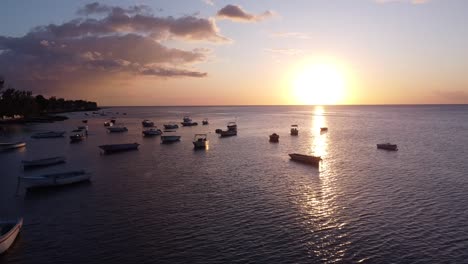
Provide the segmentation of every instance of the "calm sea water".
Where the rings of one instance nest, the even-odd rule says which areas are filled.
[[[103,112],[114,112],[106,117],[85,117],[83,113],[72,113],[69,120],[50,124],[32,124],[20,127],[2,127],[0,141],[26,140],[28,145],[25,149],[0,154],[0,218],[24,217],[24,227],[14,246],[0,258],[1,263],[322,263],[468,263],[468,106],[329,106],[321,107],[149,107],[107,108]],[[32,193],[23,190],[15,197],[17,177],[82,168],[93,171],[91,183]],[[191,115],[196,122],[209,117],[210,125],[178,128],[182,142],[161,146],[159,137],[143,139],[141,124],[142,119],[151,119],[159,126],[168,121],[180,121],[184,115]],[[83,118],[89,119],[89,137],[82,143],[69,144],[68,138],[30,140],[31,133],[50,130],[71,130],[80,125]],[[20,161],[57,155],[67,156],[67,164],[23,172]],[[140,142],[140,150],[112,155],[99,155],[98,144]],[[289,161],[288,153],[292,152],[321,155],[323,160],[319,169]],[[108,134],[103,126],[104,120],[113,116],[130,129],[126,134]],[[238,137],[220,138],[213,131],[236,119],[238,126]],[[194,133],[208,133],[210,142],[207,151],[193,151],[192,140]],[[375,143],[396,142],[401,150],[394,152],[376,150]],[[299,137],[290,137],[289,130],[290,124],[299,124]],[[279,144],[268,143],[268,135],[275,132],[280,135]],[[321,134],[319,129],[322,125],[329,127],[329,132]]]

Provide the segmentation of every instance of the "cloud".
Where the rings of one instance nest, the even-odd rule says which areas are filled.
[[[269,36],[274,37],[289,38],[306,39],[311,39],[312,37],[308,34],[300,32],[275,32],[277,33],[273,33]]]
[[[206,4],[212,6],[214,6],[214,0],[201,0]]]
[[[304,51],[300,49],[265,49],[265,51],[278,54],[287,55],[295,55],[302,54]]]
[[[439,90],[438,91],[434,91],[434,95],[438,97],[444,104],[445,102],[452,103],[468,103],[468,92],[460,90],[443,91]]]
[[[429,2],[431,0],[373,0],[376,2],[382,4],[398,2],[404,3],[419,4],[424,4]]]
[[[234,21],[243,22],[257,22],[273,16],[274,16],[274,12],[270,11],[266,11],[261,14],[255,15],[256,14],[251,14],[242,9],[242,7],[237,5],[231,5],[229,4],[224,7],[217,12],[217,17],[221,19],[229,19]]]
[[[214,20],[192,16],[172,17],[159,17],[145,13],[150,10],[144,6],[134,6],[127,8],[114,7],[93,3],[82,7],[77,13],[89,15],[98,15],[102,18],[79,18],[59,24],[51,24],[34,28],[24,36],[18,37],[0,36],[0,73],[11,83],[21,85],[20,89],[45,90],[65,90],[71,84],[102,82],[116,78],[129,78],[152,76],[165,78],[192,77],[201,78],[207,76],[206,72],[194,69],[195,64],[206,61],[209,50],[202,48],[187,50],[167,47],[160,42],[167,39],[177,39],[181,41],[196,41],[225,42],[229,40],[220,35]]]

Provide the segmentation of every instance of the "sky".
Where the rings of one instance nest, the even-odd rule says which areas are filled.
[[[3,0],[0,9],[0,74],[11,87],[33,91],[35,94],[96,101],[100,105],[267,105],[312,104],[453,104],[468,103],[468,0],[258,0],[254,1],[188,0],[151,1],[147,0],[79,1],[45,0],[40,1]]]

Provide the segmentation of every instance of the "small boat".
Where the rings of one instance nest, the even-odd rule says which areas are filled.
[[[0,222],[0,254],[1,254],[8,250],[15,240],[21,229],[23,224],[23,219],[21,218],[15,221],[4,221]]]
[[[57,131],[50,131],[48,132],[36,133],[32,135],[32,138],[38,138],[36,139],[43,138],[54,138],[63,137],[65,133],[65,131],[55,132]]]
[[[119,133],[128,131],[129,130],[125,127],[111,126],[113,127],[109,127],[107,128],[108,132],[113,133]]]
[[[40,175],[41,176],[21,176],[20,179],[22,184],[24,184],[26,189],[38,188],[43,187],[48,187],[61,186],[80,182],[87,181],[91,178],[91,173],[87,172],[84,170],[79,170],[75,171],[72,171],[56,173]]]
[[[216,128],[215,133],[220,134],[222,131],[222,129],[217,129]]]
[[[115,119],[112,119],[111,118],[110,123],[115,124],[116,122],[116,120]]]
[[[206,148],[208,143],[207,134],[195,134],[193,144],[194,144],[194,148],[197,149]]]
[[[231,131],[237,131],[237,126],[236,122],[229,122],[227,125],[228,130]]]
[[[289,155],[291,159],[291,160],[302,163],[318,166],[321,160],[322,160],[320,156],[316,156],[306,155],[294,153]]]
[[[26,142],[15,142],[11,143],[0,143],[0,151],[10,150],[18,148],[21,148],[26,146]]]
[[[58,164],[66,162],[66,158],[62,156],[57,156],[55,157],[45,158],[41,159],[31,160],[23,160],[22,163],[25,169],[37,167],[49,166]]]
[[[142,122],[142,126],[145,127],[152,127],[154,126],[154,122],[153,122],[149,120],[145,120],[143,121]]]
[[[82,120],[82,123],[86,123],[84,124],[88,123],[88,120]],[[85,114],[87,115],[86,112]]]
[[[206,118],[202,121],[202,125],[208,125],[209,123],[207,118]]]
[[[183,119],[183,122],[181,122],[182,126],[195,126],[199,124],[197,122],[193,122],[191,118],[187,116],[186,115]]]
[[[110,121],[106,121],[105,123],[104,121],[104,126],[107,127],[112,126],[112,123]]]
[[[137,150],[140,144],[136,143],[129,143],[125,144],[113,144],[97,146],[100,148],[105,152],[103,153],[111,153],[125,151],[133,150]]]
[[[299,132],[298,129],[298,125],[291,125],[290,134],[294,136],[297,136]]]
[[[141,132],[145,135],[143,136],[155,136],[163,134],[161,133],[163,132],[159,129],[155,128],[151,128],[143,131]]]
[[[272,142],[279,142],[279,135],[275,133],[273,133],[273,134],[269,136],[269,141]]]
[[[326,127],[321,127],[320,130],[320,132],[327,132],[328,130],[328,128]]]
[[[161,143],[171,143],[175,142],[180,141],[181,136],[177,135],[175,135],[165,134],[161,136]],[[170,131],[173,132],[175,131]]]
[[[164,128],[167,129],[176,129],[180,127],[176,124],[174,123],[170,123],[168,124],[164,124]]]
[[[86,135],[82,133],[77,133],[70,135],[70,142],[73,143],[79,142],[85,139],[86,137]],[[81,132],[81,130],[79,131]]]
[[[383,143],[381,144],[377,144],[377,149],[381,149],[393,151],[397,151],[398,149],[396,144],[387,143]]]
[[[77,129],[80,130],[87,130],[87,126],[78,126]]]
[[[227,131],[222,131],[219,133],[221,137],[225,137],[236,136],[237,134],[237,130],[225,130]]]

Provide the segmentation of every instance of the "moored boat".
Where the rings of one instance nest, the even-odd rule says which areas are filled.
[[[4,221],[0,222],[0,254],[1,254],[8,250],[15,240],[21,229],[23,224],[23,220],[24,219],[20,218],[18,220],[14,221]]]
[[[206,118],[202,121],[202,125],[208,125],[209,123],[207,118]]]
[[[10,150],[18,148],[21,148],[26,146],[26,142],[14,142],[10,143],[0,143],[0,151]]]
[[[207,134],[195,134],[193,142],[194,148],[197,149],[206,148],[208,143]]]
[[[298,127],[298,125],[291,125],[290,134],[294,136],[297,136],[299,132]]]
[[[221,137],[225,137],[236,136],[237,134],[237,130],[225,130],[227,131],[222,131],[219,133]]]
[[[272,142],[279,142],[279,135],[275,133],[273,133],[273,134],[269,136],[269,141]]]
[[[50,131],[46,132],[36,133],[31,136],[33,138],[38,138],[36,139],[43,138],[56,138],[63,137],[65,133],[65,131]]]
[[[199,124],[197,122],[193,122],[191,118],[189,116],[185,116],[183,119],[183,122],[181,122],[182,126],[195,126]]]
[[[393,151],[397,151],[398,149],[396,144],[387,143],[383,143],[381,144],[377,144],[377,149],[380,149]]]
[[[86,137],[86,136],[81,130],[80,132],[70,135],[70,142],[73,143],[79,142],[85,139]]]
[[[58,156],[54,157],[40,159],[32,160],[23,160],[22,162],[24,169],[26,169],[36,167],[49,166],[58,164],[66,162],[66,158],[62,156]]]
[[[145,135],[143,136],[155,136],[163,134],[161,133],[163,132],[159,129],[155,128],[149,128],[151,129],[147,129],[141,132]]]
[[[113,126],[111,125],[114,124],[109,121],[105,121],[104,124],[105,127]]]
[[[220,134],[222,131],[222,129],[217,129],[216,128],[215,133]]]
[[[227,125],[228,130],[232,131],[235,130],[235,131],[237,130],[237,126],[236,122],[229,122]]]
[[[328,128],[326,127],[321,127],[320,130],[322,132],[327,132],[328,130]]]
[[[161,143],[165,144],[180,141],[181,136],[172,134],[173,133],[176,131],[167,131],[169,132],[161,136]]]
[[[320,156],[302,155],[304,154],[291,153],[293,154],[289,154],[291,160],[302,163],[318,166],[321,160],[322,160]]]
[[[100,148],[105,152],[103,153],[110,153],[126,151],[133,150],[137,150],[140,144],[136,143],[128,143],[124,144],[112,144],[97,146]]]
[[[113,133],[117,133],[129,131],[128,130],[126,127],[112,126],[113,127],[109,127],[107,128],[108,132]]]
[[[77,171],[60,172],[58,173],[46,174],[38,176],[20,176],[21,183],[27,189],[37,188],[44,187],[48,187],[61,186],[80,182],[87,181],[91,178],[91,173],[87,172],[84,170],[75,170]]]
[[[145,127],[152,127],[154,126],[154,122],[153,122],[149,120],[143,120],[142,122],[142,126]]]
[[[167,123],[169,124],[164,124],[164,128],[167,129],[175,129],[179,128],[178,124],[172,123]]]

